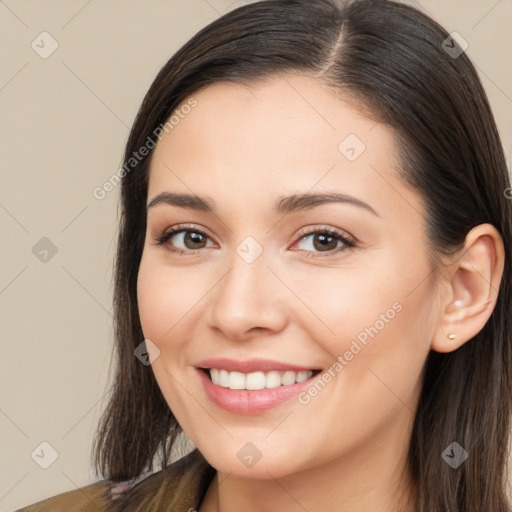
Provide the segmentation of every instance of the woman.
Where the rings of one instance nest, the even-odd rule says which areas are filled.
[[[213,512],[278,510],[510,512],[505,489],[511,410],[511,269],[512,219],[509,178],[495,122],[477,74],[458,41],[422,12],[394,1],[267,0],[233,10],[197,33],[162,68],[144,99],[128,140],[122,172],[122,213],[116,262],[115,312],[118,365],[114,389],[95,441],[95,464],[104,480],[23,509],[28,512],[39,510],[186,511]],[[196,445],[194,450],[170,465],[171,451],[182,431]]]

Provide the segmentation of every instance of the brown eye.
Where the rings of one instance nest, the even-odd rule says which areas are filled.
[[[206,247],[209,239],[208,235],[201,231],[196,229],[185,229],[182,227],[176,227],[168,230],[156,240],[158,245],[166,245],[170,250],[183,252],[190,251],[194,251]]]
[[[301,232],[297,244],[301,250],[305,251],[313,257],[334,255],[340,252],[349,250],[356,247],[356,243],[347,235],[332,228],[319,229]]]

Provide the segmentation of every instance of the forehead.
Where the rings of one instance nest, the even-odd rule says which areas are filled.
[[[320,153],[327,151],[329,155],[337,155],[343,149],[338,145],[350,135],[350,140],[356,144],[356,156],[371,143],[374,150],[387,149],[392,143],[392,132],[381,125],[372,135],[377,123],[365,116],[339,93],[319,80],[299,75],[289,75],[270,78],[251,85],[223,82],[208,85],[191,96],[197,105],[192,109],[187,107],[190,97],[176,108],[170,132],[166,134],[156,153],[165,148],[179,151],[185,142],[187,149],[195,148],[195,152],[188,155],[189,160],[199,151],[215,158],[221,151],[227,156],[244,156],[248,159],[259,151],[259,157],[264,157],[270,154],[274,160],[284,158],[288,162],[310,156],[317,160]],[[355,156],[347,153],[346,157]]]
[[[222,82],[209,85],[191,96],[196,105],[192,108],[182,108],[192,98],[187,98],[176,110],[175,123],[156,146],[151,165],[148,198],[163,190],[175,189],[182,192],[206,195],[212,189],[220,200],[234,202],[233,191],[246,192],[239,200],[241,206],[253,197],[255,205],[263,193],[274,196],[306,191],[314,188],[316,192],[333,189],[365,197],[364,201],[380,203],[397,198],[398,188],[406,188],[398,179],[398,160],[391,128],[368,118],[343,96],[317,79],[298,75],[277,77],[251,85]],[[416,194],[411,189],[402,194]],[[418,196],[409,199],[418,202]]]

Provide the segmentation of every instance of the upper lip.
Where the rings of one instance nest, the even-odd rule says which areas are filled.
[[[318,369],[310,366],[308,367],[295,364],[285,363],[273,360],[263,359],[239,360],[224,358],[212,358],[203,360],[194,365],[197,367],[204,369],[210,369],[212,368],[229,371],[237,371],[243,373],[249,373],[259,371],[308,371]]]

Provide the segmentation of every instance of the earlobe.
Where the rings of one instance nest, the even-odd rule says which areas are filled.
[[[439,323],[431,344],[431,349],[438,352],[452,352],[471,339],[481,331],[491,315],[496,303],[504,266],[504,246],[501,236],[495,227],[490,224],[481,224],[470,230],[465,239],[464,246],[459,252],[456,260],[447,267],[445,275],[446,285],[444,289],[448,291],[441,301],[441,308],[439,312]]]

